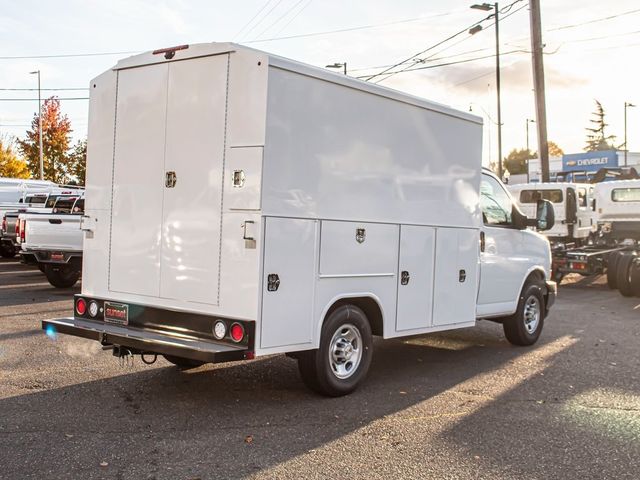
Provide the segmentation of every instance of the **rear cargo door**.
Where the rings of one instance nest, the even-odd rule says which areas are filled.
[[[217,304],[220,254],[222,184],[226,111],[227,65],[228,55],[221,55],[171,63],[169,71],[166,132],[165,175],[175,179],[175,186],[165,187],[164,192],[160,297]]]
[[[116,122],[113,205],[110,258],[110,290],[120,292],[206,303],[218,305],[222,194],[228,55],[220,55],[127,69],[119,71]]]
[[[115,132],[109,287],[113,291],[152,296],[159,296],[159,285],[164,169],[165,131],[169,64],[160,64],[120,71],[118,75]]]

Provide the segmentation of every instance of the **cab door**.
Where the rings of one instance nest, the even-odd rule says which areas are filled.
[[[565,215],[568,232],[568,237],[574,237],[576,228],[577,220],[577,203],[576,192],[574,188],[568,187],[566,191],[565,209]]]
[[[481,269],[477,308],[477,316],[496,316],[510,314],[515,310],[522,282],[531,262],[523,248],[523,232],[515,228],[512,218],[513,203],[511,198],[497,178],[487,173],[483,173],[481,183],[481,206],[483,214],[483,226],[481,232]]]

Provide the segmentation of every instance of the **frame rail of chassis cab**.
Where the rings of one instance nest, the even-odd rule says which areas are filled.
[[[576,247],[572,244],[563,244],[552,247],[552,276],[558,283],[564,275],[571,273],[577,273],[586,276],[597,274],[602,274],[607,266],[608,258],[610,254],[615,252],[632,251],[637,249],[637,245],[602,246],[596,245],[589,245],[581,247]]]
[[[163,309],[88,297],[84,295],[75,295],[74,300],[74,317],[42,321],[42,328],[48,335],[68,334],[99,341],[105,349],[113,348],[115,356],[140,354],[145,355],[168,355],[208,363],[216,363],[254,358],[255,322],[224,318],[201,314],[171,311]],[[105,319],[106,303],[117,304],[127,310],[126,322],[119,324]],[[229,337],[230,326],[238,322],[244,329],[245,335],[242,341],[236,343]],[[225,338],[219,340],[214,337],[212,332],[213,326],[217,321],[223,321],[227,325]],[[87,307],[84,313],[79,313],[77,306],[78,299],[83,299]],[[97,315],[91,316],[89,306],[92,303],[98,303]]]

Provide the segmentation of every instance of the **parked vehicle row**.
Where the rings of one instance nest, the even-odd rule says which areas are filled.
[[[53,186],[43,188],[36,192],[24,190],[17,202],[0,204],[3,209],[0,231],[0,254],[7,259],[19,254],[22,262],[37,265],[54,287],[67,288],[73,286],[80,277],[82,262],[82,248],[83,236],[80,227],[80,221],[84,212],[84,190],[76,188]]]
[[[557,183],[517,185],[509,188],[523,205],[530,196],[538,196],[549,199],[553,203],[561,225],[545,233],[552,244],[554,278],[559,282],[566,273],[578,273],[585,276],[606,273],[609,287],[616,288],[625,296],[640,295],[640,269],[637,258],[640,253],[640,179],[608,181],[596,184]]]

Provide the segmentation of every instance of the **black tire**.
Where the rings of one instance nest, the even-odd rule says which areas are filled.
[[[609,254],[607,261],[607,284],[610,289],[617,289],[617,266],[622,252],[613,252]]]
[[[503,327],[504,333],[507,339],[512,345],[525,346],[533,345],[538,340],[543,328],[546,310],[544,295],[544,283],[539,280],[529,280],[524,286],[520,295],[516,312],[511,317],[506,317],[503,321]],[[537,315],[537,323],[532,326],[533,320],[532,315]]]
[[[632,267],[637,256],[636,252],[627,252],[620,256],[619,254],[616,269],[616,282],[618,290],[623,296],[628,297],[634,296],[635,294],[631,277]]]
[[[367,317],[361,309],[352,305],[345,305],[337,308],[325,321],[322,330],[319,349],[300,353],[298,361],[299,370],[303,381],[307,387],[320,394],[333,397],[343,396],[354,391],[367,374],[371,362],[373,350],[373,344],[371,328]],[[354,351],[359,352],[360,358],[355,365],[350,361]],[[336,360],[336,355],[330,360],[331,351],[346,357]]]
[[[3,258],[14,258],[17,252],[15,248],[13,245],[3,244],[4,245],[0,245],[0,256]]]
[[[640,297],[640,264],[637,260],[631,264],[631,269],[630,274],[631,286],[634,296]]]
[[[57,288],[69,288],[74,286],[80,277],[81,271],[69,265],[45,264],[44,271],[45,276],[51,285]]]
[[[182,370],[186,370],[202,366],[205,362],[179,357],[167,355],[162,356],[169,362],[173,364]]]

